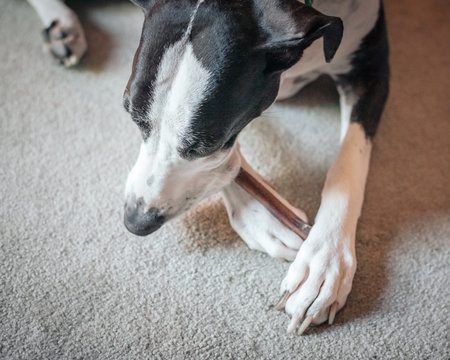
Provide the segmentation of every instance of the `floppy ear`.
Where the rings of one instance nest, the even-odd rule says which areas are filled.
[[[269,37],[267,41],[257,48],[266,51],[266,55],[268,62],[268,70],[277,71],[283,71],[294,65],[301,57],[304,50],[308,47],[316,40],[323,37],[323,45],[325,58],[326,62],[330,62],[333,58],[341,42],[343,34],[343,24],[341,18],[325,15],[316,10],[297,1],[293,1],[286,7],[282,9],[287,17],[279,20],[282,23],[277,23],[273,16],[265,25],[265,30],[269,32]],[[283,33],[281,29],[289,29]]]

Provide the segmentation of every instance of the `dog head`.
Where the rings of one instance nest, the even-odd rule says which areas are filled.
[[[294,0],[132,0],[144,10],[145,17],[140,43],[134,58],[132,71],[124,96],[124,106],[140,130],[143,139],[138,158],[128,177],[126,188],[125,225],[133,234],[146,235],[156,230],[166,221],[180,214],[202,199],[220,190],[234,179],[240,167],[240,157],[236,142],[237,136],[246,125],[273,103],[278,91],[281,73],[299,61],[303,52],[314,40],[323,37],[325,57],[329,62],[338,48],[342,35],[342,22],[337,18],[324,15]]]

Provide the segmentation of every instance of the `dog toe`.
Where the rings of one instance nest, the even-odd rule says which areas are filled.
[[[66,67],[70,67],[78,64],[87,49],[86,41],[81,27],[76,24],[72,26],[63,26],[58,20],[54,20],[43,32],[44,39],[46,44],[46,48],[51,55],[60,63]]]

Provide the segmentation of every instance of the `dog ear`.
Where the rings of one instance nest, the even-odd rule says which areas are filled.
[[[325,58],[326,62],[330,62],[333,58],[341,42],[343,34],[343,21],[339,18],[325,15],[316,10],[297,1],[293,1],[282,10],[286,17],[277,17],[267,14],[268,18],[264,21],[263,29],[270,34],[267,41],[257,48],[265,51],[268,63],[268,71],[282,71],[287,69],[300,60],[304,50],[308,47],[316,40],[323,37],[323,45]],[[279,29],[289,29],[285,31]]]

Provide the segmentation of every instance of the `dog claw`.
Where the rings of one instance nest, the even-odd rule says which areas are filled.
[[[301,325],[298,331],[299,335],[302,335],[310,325],[313,320],[313,317],[311,316],[307,316]]]
[[[337,302],[335,302],[331,305],[329,315],[329,322],[328,320],[329,325],[332,325],[334,322],[335,317],[337,308]]]
[[[274,309],[280,311],[285,307],[287,301],[291,294],[290,295],[289,291],[285,291],[282,295],[278,302],[274,305]]]
[[[287,333],[290,334],[294,332],[301,320],[303,316],[299,314],[293,316],[287,329]]]

